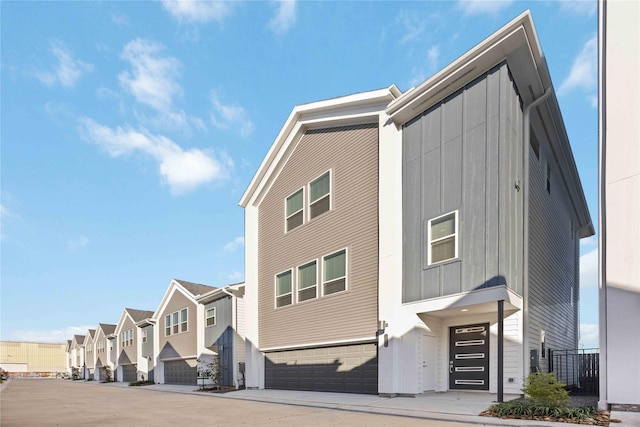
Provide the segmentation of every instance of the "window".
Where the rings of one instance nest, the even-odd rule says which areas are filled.
[[[323,294],[326,295],[342,291],[346,289],[346,250],[342,250],[333,254],[323,257]]]
[[[147,343],[148,331],[146,330],[142,330],[142,343]]]
[[[213,307],[211,308],[206,310],[206,326],[215,326],[216,324],[216,309],[217,308]]]
[[[133,345],[133,328],[128,330],[121,333],[121,347],[125,347]]]
[[[181,309],[181,310],[165,315],[165,336],[181,333],[179,332],[186,332],[188,329],[188,309],[186,308]]]
[[[315,260],[299,267],[297,273],[298,285],[298,302],[312,299],[317,297],[317,264]]]
[[[180,326],[180,331],[182,332],[186,332],[188,328],[188,323],[187,308],[185,308],[181,310],[180,321],[181,321]]]
[[[113,342],[111,339],[109,342],[109,351],[113,351]]]
[[[286,198],[286,231],[289,231],[303,224],[304,220],[304,193],[303,188]]]
[[[320,215],[325,212],[330,210],[331,206],[330,199],[330,189],[331,187],[330,172],[328,171],[309,184],[309,210],[310,220]]]
[[[429,239],[428,252],[429,264],[433,264],[451,259],[457,258],[457,211],[456,211],[428,221],[428,231]]]
[[[287,271],[276,275],[276,307],[280,307],[292,304],[292,270]]]
[[[105,344],[104,340],[101,340],[97,342],[96,347],[96,352],[99,353],[103,353],[105,348]]]

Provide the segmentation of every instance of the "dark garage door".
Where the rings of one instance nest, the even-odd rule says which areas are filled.
[[[164,379],[166,384],[195,385],[197,385],[197,363],[195,359],[190,359],[188,360],[168,361],[164,362]]]
[[[265,387],[275,389],[302,390],[378,394],[378,380],[377,347],[375,343],[283,351],[265,353]]]
[[[123,382],[132,382],[137,380],[137,365],[133,364],[134,365],[123,365],[122,368],[123,378]]]

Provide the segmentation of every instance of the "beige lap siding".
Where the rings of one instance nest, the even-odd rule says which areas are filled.
[[[340,341],[368,337],[374,340],[377,323],[378,231],[378,125],[361,125],[307,132],[301,139],[259,207],[259,288],[260,348],[302,346],[315,343]],[[275,275],[289,269],[293,271],[293,284],[297,279],[296,267],[317,259],[318,279],[318,295],[322,294],[322,257],[345,248],[347,249],[347,291],[329,295],[275,309]],[[330,169],[332,209],[309,222],[309,183]],[[305,186],[305,223],[285,234],[285,198]],[[294,287],[293,301],[297,300]]]
[[[137,328],[130,317],[125,314],[124,319],[122,326],[118,329],[117,344],[119,349],[118,358],[118,365],[125,364],[133,364],[137,363],[137,345],[136,330]],[[133,330],[133,340],[132,344],[125,347],[122,346],[122,334],[131,329]]]
[[[155,326],[159,328],[159,347],[161,358],[172,357],[188,357],[196,355],[197,339],[197,327],[196,323],[197,317],[197,306],[192,302],[182,293],[176,289],[166,307],[158,318],[158,324]],[[188,308],[188,331],[168,336],[165,335],[165,316],[170,315],[176,311],[180,312],[184,307]],[[178,355],[168,356],[166,351],[164,351],[167,342],[171,345]]]

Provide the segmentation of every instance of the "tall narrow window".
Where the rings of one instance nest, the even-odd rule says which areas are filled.
[[[313,261],[302,266],[298,267],[298,302],[316,298],[317,296],[317,274],[316,261]]]
[[[206,312],[206,326],[215,326],[216,322],[216,307],[212,307],[214,308],[207,309]]]
[[[148,336],[148,332],[147,330],[143,330],[142,333],[142,343],[146,343],[147,341]]]
[[[456,258],[457,256],[457,212],[453,212],[446,215],[433,219],[429,221],[429,264],[432,264]]]
[[[285,272],[281,273],[276,276],[276,307],[280,307],[292,304],[292,271],[290,270]]]
[[[188,323],[187,308],[185,308],[181,310],[180,315],[180,331],[182,332],[186,332],[188,328]]]
[[[310,220],[331,209],[330,193],[331,183],[329,170],[327,172],[320,176],[310,183],[309,188]]]
[[[165,336],[167,336],[171,335],[171,315],[166,315],[165,318]]]
[[[177,334],[179,331],[179,312],[176,312],[172,314],[172,320],[173,334]]]
[[[342,291],[346,289],[346,250],[342,250],[333,254],[325,256],[323,259],[323,293],[326,295]]]
[[[286,230],[289,231],[303,224],[304,220],[304,193],[303,188],[286,198]]]

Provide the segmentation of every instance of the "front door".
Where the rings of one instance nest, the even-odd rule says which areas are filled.
[[[489,323],[479,324],[460,326],[455,326],[450,328],[450,349],[449,372],[449,389],[485,390],[489,390]]]
[[[436,366],[436,354],[437,338],[435,337],[423,334],[422,337],[423,342],[422,361],[422,381],[423,391],[428,391],[435,390]]]

